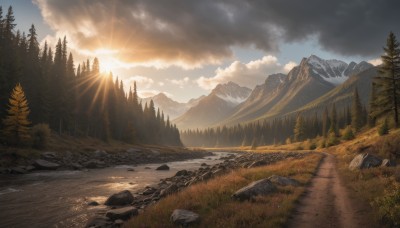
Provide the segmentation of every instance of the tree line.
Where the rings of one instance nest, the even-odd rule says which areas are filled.
[[[6,120],[13,108],[11,92],[20,85],[24,92],[30,110],[28,118],[29,126],[41,123],[47,123],[54,132],[80,137],[85,136],[95,137],[106,141],[112,139],[133,143],[181,145],[179,131],[176,126],[171,124],[168,117],[164,116],[163,112],[155,109],[153,101],[143,105],[138,96],[135,82],[133,89],[126,90],[123,85],[123,81],[109,73],[109,74],[100,73],[100,64],[97,58],[80,63],[76,66],[72,53],[68,53],[68,42],[66,37],[58,40],[54,50],[46,42],[43,48],[40,48],[35,27],[33,24],[27,35],[18,31],[14,32],[16,25],[11,5],[4,17],[0,5],[0,119],[2,119],[2,129],[8,129],[11,122]],[[3,130],[2,143],[9,143],[7,139],[10,134],[7,130]]]
[[[208,128],[203,130],[186,130],[181,133],[182,140],[185,145],[200,147],[227,147],[250,146],[254,148],[258,146],[296,142],[300,142],[309,139],[322,138],[322,146],[330,146],[338,143],[340,138],[347,140],[353,138],[356,133],[360,131],[363,127],[374,127],[378,121],[380,123],[379,134],[384,134],[388,132],[388,122],[392,123],[392,127],[396,128],[399,126],[400,104],[400,46],[394,34],[390,32],[384,50],[384,55],[381,56],[382,63],[378,68],[379,74],[373,79],[372,86],[368,108],[361,103],[357,88],[354,89],[351,105],[338,112],[337,112],[335,103],[331,104],[321,113],[305,116],[301,112],[294,116],[278,118],[271,121],[264,120],[246,124],[239,124],[229,127]]]

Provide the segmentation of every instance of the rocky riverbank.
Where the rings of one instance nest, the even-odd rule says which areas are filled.
[[[15,165],[10,167],[0,167],[0,173],[7,174],[23,174],[39,170],[76,170],[102,168],[119,165],[132,165],[152,163],[163,163],[173,161],[178,161],[205,157],[211,155],[212,152],[186,150],[188,149],[168,148],[164,149],[160,148],[132,147],[125,150],[113,151],[97,150],[93,151],[79,152],[63,151],[65,152],[42,152],[29,157],[20,158],[16,158],[15,154],[11,153],[7,154],[5,153],[1,155],[3,160],[15,160],[15,162],[7,162]]]
[[[300,159],[304,157],[308,153],[290,152],[278,152],[274,153],[231,153],[224,157],[221,157],[221,163],[211,166],[204,163],[198,170],[194,171],[180,170],[172,177],[163,179],[157,184],[152,186],[148,186],[141,190],[132,194],[131,192],[125,190],[109,197],[105,204],[111,208],[104,214],[99,214],[88,221],[85,227],[118,227],[122,224],[124,220],[143,212],[147,206],[157,203],[162,198],[179,191],[191,185],[202,181],[206,181],[214,177],[225,174],[233,170],[240,168],[252,168],[260,166],[267,165],[290,158]],[[160,172],[169,166],[163,165],[158,171]],[[89,202],[95,205],[97,202]]]

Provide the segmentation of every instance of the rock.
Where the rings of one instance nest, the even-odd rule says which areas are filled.
[[[258,160],[260,161],[255,161],[250,164],[247,168],[251,168],[267,165],[268,163],[268,162],[264,160]]]
[[[209,166],[205,163],[202,163],[201,166]]]
[[[394,167],[396,166],[396,162],[393,160],[387,159],[383,159],[381,166],[384,167]]]
[[[112,223],[107,217],[103,216],[96,216],[89,219],[85,226],[87,228],[91,227],[102,228],[109,227],[113,224]]]
[[[20,167],[13,167],[15,168],[11,168],[10,171],[11,174],[26,174],[27,172],[26,170]]]
[[[175,184],[171,184],[160,192],[160,197],[164,197],[173,193],[177,191],[178,190],[178,186]]]
[[[233,194],[232,197],[239,200],[243,200],[250,199],[256,196],[261,195],[266,195],[271,193],[275,191],[277,189],[276,188],[269,179],[262,179],[261,180],[253,182],[250,184],[240,189]]]
[[[169,170],[170,169],[168,165],[164,164],[155,169],[158,170]]]
[[[55,159],[57,155],[56,154],[55,152],[44,152],[39,156],[43,159],[46,159],[50,160]]]
[[[141,194],[145,195],[149,195],[152,194],[157,190],[155,188],[149,187],[150,188],[146,188],[146,190]]]
[[[118,219],[114,221],[114,224],[118,226],[122,226],[124,222],[123,220],[119,219]]]
[[[220,168],[212,172],[213,177],[214,176],[218,176],[222,175],[226,172],[225,169],[222,169]]]
[[[112,195],[106,200],[105,205],[112,206],[120,206],[130,204],[133,202],[134,198],[130,191],[126,190],[125,190],[118,193]]]
[[[298,186],[299,184],[299,182],[293,179],[281,176],[274,175],[268,178],[273,184],[275,184],[283,186],[289,186],[287,185],[294,186]]]
[[[98,206],[99,204],[99,203],[95,201],[92,201],[88,203],[88,206]]]
[[[134,172],[132,171],[136,171],[132,168],[128,168],[127,171]]]
[[[106,151],[102,150],[97,150],[94,152],[94,156],[97,157],[101,158],[102,157],[107,157],[109,155]]]
[[[121,220],[126,220],[133,216],[134,216],[138,215],[138,211],[135,207],[129,206],[130,207],[126,207],[115,209],[110,210],[106,212],[106,217],[107,217],[112,220],[123,219]]]
[[[60,167],[60,165],[56,163],[51,162],[41,159],[37,159],[36,161],[35,159],[33,166],[34,166],[38,169],[43,170],[55,170]]]
[[[172,214],[171,216],[171,220],[174,224],[183,226],[187,226],[187,225],[199,222],[200,218],[201,217],[197,214],[191,211],[180,209],[175,209]]]
[[[158,156],[159,154],[160,156],[160,152],[156,150],[151,150],[151,151],[153,154]]]
[[[212,172],[207,172],[202,175],[201,176],[201,180],[204,181],[210,179],[212,176]]]
[[[360,154],[355,157],[351,162],[349,165],[349,169],[351,170],[368,168],[380,166],[382,162],[383,161],[379,158],[374,156],[367,153],[363,154]]]
[[[83,164],[84,167],[87,168],[93,169],[96,168],[101,168],[105,167],[105,163],[101,161],[94,159],[92,159],[88,161]]]
[[[143,169],[152,169],[150,167],[146,167]]]
[[[29,172],[30,172],[36,169],[34,166],[30,165],[28,167],[27,165],[24,169]]]
[[[80,170],[84,167],[82,166],[78,163],[71,163],[70,166],[75,170]]]
[[[178,171],[175,175],[176,176],[184,176],[188,175],[188,171],[186,170],[182,170]]]
[[[143,150],[136,148],[130,148],[126,151],[129,153],[133,153],[140,152]]]

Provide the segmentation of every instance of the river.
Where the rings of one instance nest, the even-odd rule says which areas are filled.
[[[124,190],[129,190],[133,193],[149,185],[158,183],[160,179],[173,176],[178,171],[183,169],[190,170],[197,170],[203,162],[211,165],[216,164],[221,162],[220,157],[227,154],[218,152],[213,155],[205,158],[165,163],[170,167],[170,171],[157,171],[154,169],[162,164],[146,164],[134,166],[125,165],[101,169],[95,169],[87,171],[58,171],[38,172],[22,175],[0,175],[0,227],[5,227],[9,228],[14,227],[18,228],[25,227],[83,227],[89,218],[95,214],[106,210],[106,207],[102,205],[109,195]],[[88,202],[93,201],[99,202],[101,206],[88,206]],[[128,168],[134,168],[133,172],[127,171]]]

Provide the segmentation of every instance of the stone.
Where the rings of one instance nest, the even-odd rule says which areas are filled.
[[[134,198],[130,191],[126,190],[125,190],[118,193],[112,195],[106,200],[105,205],[112,206],[121,206],[130,204],[133,202]]]
[[[92,227],[101,228],[105,227],[109,227],[113,224],[112,223],[107,217],[103,216],[96,216],[89,219],[85,226],[87,228]]]
[[[226,173],[225,169],[220,168],[212,172],[212,175],[215,176],[219,176],[224,174],[225,173]]]
[[[127,149],[128,154],[129,153],[133,153],[140,152],[143,150],[136,148],[131,148]]]
[[[39,156],[43,159],[49,159],[49,160],[57,158],[56,157],[56,153],[54,152],[44,152]]]
[[[175,209],[172,214],[171,216],[171,220],[174,224],[183,226],[187,226],[190,224],[196,223],[199,222],[200,218],[201,217],[197,214],[191,211],[180,209]]]
[[[92,201],[88,203],[88,206],[98,206],[99,204],[99,203],[95,201]]]
[[[275,175],[268,177],[268,179],[274,184],[275,184],[283,186],[289,186],[287,185],[294,186],[298,186],[299,184],[299,182],[293,179],[281,176]]]
[[[252,168],[266,165],[269,163],[264,160],[257,160],[259,161],[255,161],[250,164],[247,168]]]
[[[144,195],[148,195],[152,194],[157,190],[155,188],[149,187],[150,188],[146,188],[145,192],[144,190],[142,194]]]
[[[253,182],[250,184],[242,188],[235,192],[232,196],[234,199],[243,200],[248,200],[256,196],[261,195],[267,195],[275,191],[277,189],[276,188],[270,180],[266,179],[261,179],[261,180]]]
[[[128,168],[127,171],[134,172],[132,171],[136,171],[132,168]]]
[[[169,170],[170,169],[168,165],[164,164],[155,169],[158,170]]]
[[[56,163],[50,162],[42,159],[38,159],[34,161],[33,166],[35,166],[37,169],[42,170],[55,170],[60,167],[60,165]]]
[[[84,167],[87,168],[93,169],[96,168],[101,168],[105,167],[105,163],[101,161],[94,159],[92,159],[88,161],[83,164]]]
[[[143,169],[152,169],[150,167],[146,167]]]
[[[118,226],[122,226],[124,222],[123,220],[119,219],[118,219],[114,221],[114,224]]]
[[[208,171],[210,172],[207,172],[202,175],[201,176],[201,180],[204,181],[210,179],[212,176],[212,172]]]
[[[384,167],[394,167],[396,166],[396,162],[393,160],[387,159],[383,159],[381,166]]]
[[[106,217],[107,217],[112,220],[118,220],[116,219],[126,220],[130,218],[131,217],[138,215],[138,211],[135,207],[129,206],[130,207],[126,207],[115,209],[110,210],[106,212]]]
[[[184,176],[188,175],[188,171],[186,170],[182,170],[178,171],[175,175],[176,176]]]
[[[73,169],[76,170],[81,170],[83,167],[78,163],[72,163],[70,164]]]
[[[171,184],[160,192],[160,197],[164,197],[173,193],[177,191],[178,190],[178,186],[175,184]]]
[[[375,156],[371,155],[367,153],[362,153],[364,154],[359,154],[356,156],[354,158],[349,165],[349,169],[352,170],[368,168],[380,166],[382,162],[383,161],[379,158]]]
[[[27,172],[26,170],[20,167],[13,167],[15,168],[11,168],[10,171],[11,174],[26,174]]]
[[[209,166],[205,163],[202,163],[201,166]]]
[[[94,156],[101,158],[102,157],[107,157],[109,155],[106,151],[102,150],[97,150],[94,152]]]

